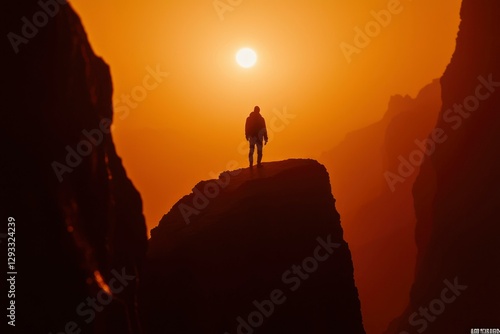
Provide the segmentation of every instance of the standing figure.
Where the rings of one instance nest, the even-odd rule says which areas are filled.
[[[245,127],[245,136],[247,141],[249,141],[249,160],[250,168],[254,167],[253,166],[253,158],[255,147],[257,145],[257,166],[261,168],[261,164],[263,152],[263,140],[266,145],[268,140],[266,125],[264,118],[260,114],[260,108],[257,106],[255,106],[254,111],[247,117]]]

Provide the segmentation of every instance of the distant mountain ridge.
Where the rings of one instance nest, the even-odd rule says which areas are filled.
[[[408,301],[408,296],[413,279],[416,249],[414,238],[416,219],[413,206],[412,185],[418,174],[419,166],[409,166],[414,170],[404,170],[404,179],[399,176],[401,165],[412,161],[415,154],[419,157],[426,156],[421,147],[436,122],[441,106],[441,88],[438,79],[422,88],[416,97],[396,95],[390,98],[387,111],[381,120],[364,128],[354,131],[346,136],[345,140],[332,150],[324,154],[321,158],[331,175],[332,189],[338,199],[337,206],[342,217],[343,225],[354,258],[356,280],[362,302],[363,316],[366,330],[370,333],[378,333],[384,330],[389,322],[403,310]]]
[[[481,329],[500,329],[500,288],[498,284],[500,273],[500,244],[497,239],[500,234],[500,153],[500,38],[500,2],[495,0],[464,0],[462,4],[460,28],[455,53],[441,80],[443,105],[435,128],[443,132],[446,139],[436,147],[435,153],[423,163],[413,188],[417,218],[416,235],[418,250],[415,281],[412,287],[410,302],[404,313],[393,322],[386,333],[449,333],[470,332]]]

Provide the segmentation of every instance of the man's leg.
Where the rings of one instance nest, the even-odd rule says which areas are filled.
[[[251,168],[253,165],[253,157],[255,148],[256,140],[254,138],[250,138],[249,143],[250,147],[249,148],[249,162]]]
[[[263,142],[261,141],[257,141],[257,164],[260,165],[262,160],[263,152]]]

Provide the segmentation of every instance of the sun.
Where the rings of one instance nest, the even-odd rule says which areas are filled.
[[[236,61],[241,67],[245,68],[249,68],[253,67],[256,63],[258,58],[256,53],[253,49],[249,48],[241,48],[236,54]]]

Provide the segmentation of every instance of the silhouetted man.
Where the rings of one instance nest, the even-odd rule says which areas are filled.
[[[261,166],[263,146],[263,140],[267,145],[268,138],[266,126],[264,118],[260,114],[260,108],[257,106],[255,106],[254,111],[247,117],[245,127],[245,134],[246,138],[249,142],[250,146],[249,155],[249,159],[250,167],[253,167],[253,157],[256,144],[257,146],[257,164],[259,168]]]

